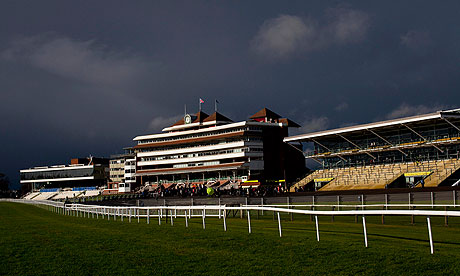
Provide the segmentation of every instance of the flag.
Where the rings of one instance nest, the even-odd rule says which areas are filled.
[[[204,103],[204,100],[200,98],[199,101],[200,104]]]

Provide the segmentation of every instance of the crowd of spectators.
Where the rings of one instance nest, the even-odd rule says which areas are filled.
[[[144,196],[161,197],[187,197],[202,196],[217,197],[225,195],[232,196],[243,196],[256,197],[261,196],[261,197],[278,195],[286,192],[284,186],[280,185],[261,185],[253,187],[243,188],[241,186],[237,188],[232,187],[225,189],[207,187],[201,184],[191,185],[172,186],[165,188],[165,186],[161,185],[154,190],[149,192],[144,189]]]

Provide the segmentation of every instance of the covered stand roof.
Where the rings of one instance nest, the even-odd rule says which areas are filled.
[[[377,122],[346,127],[329,130],[322,131],[303,134],[294,136],[287,137],[283,140],[286,142],[294,142],[311,141],[311,139],[320,138],[326,138],[329,136],[335,136],[340,134],[344,134],[362,131],[371,130],[381,129],[405,124],[421,122],[429,120],[447,120],[447,118],[460,118],[460,109],[455,109],[451,110],[448,110],[425,114],[401,118]]]

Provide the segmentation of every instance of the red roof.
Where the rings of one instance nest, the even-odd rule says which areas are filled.
[[[271,119],[277,119],[281,118],[281,116],[275,113],[267,108],[263,108],[263,109],[259,111],[250,117],[250,119],[267,118],[268,120]]]
[[[215,112],[204,120],[203,122],[216,121],[222,121],[229,122],[233,122],[232,120],[225,116],[220,113],[216,112]]]
[[[196,118],[195,119],[192,123],[204,122],[203,121],[210,116],[202,111],[198,111],[195,115],[192,115],[192,118]],[[182,118],[171,126],[171,127],[174,126],[183,125],[185,124],[184,119],[185,118]]]
[[[197,123],[202,122],[208,117],[210,116],[202,111],[200,111],[195,114],[196,118],[192,123]]]

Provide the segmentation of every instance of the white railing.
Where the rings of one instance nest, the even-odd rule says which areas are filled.
[[[227,211],[233,211],[246,212],[248,221],[248,232],[252,234],[250,211],[272,212],[277,215],[278,223],[279,236],[282,237],[282,229],[280,217],[280,213],[311,215],[315,217],[316,231],[317,242],[320,240],[320,233],[319,229],[318,216],[362,216],[364,240],[365,247],[368,247],[366,223],[365,217],[369,215],[374,215],[423,216],[427,216],[427,222],[430,245],[430,253],[434,254],[430,216],[455,217],[460,217],[460,211],[416,210],[364,210],[365,207],[377,206],[392,207],[398,206],[405,207],[422,206],[431,207],[434,205],[403,205],[399,204],[395,205],[389,204],[359,205],[337,205],[341,207],[358,207],[362,210],[342,210],[336,211],[316,210],[294,209],[292,207],[308,206],[311,207],[330,207],[334,205],[283,205],[271,206],[243,205],[237,207],[222,205],[182,206],[152,206],[144,207],[134,206],[130,207],[118,206],[87,205],[83,204],[66,204],[59,202],[44,200],[6,199],[0,199],[0,201],[6,201],[37,205],[43,205],[48,207],[52,211],[63,215],[92,218],[112,219],[116,221],[118,219],[122,221],[126,218],[130,223],[135,218],[139,224],[141,218],[146,218],[146,223],[150,224],[150,218],[157,218],[160,226],[163,218],[169,219],[172,226],[175,218],[185,218],[185,224],[188,228],[188,222],[191,218],[196,217],[202,218],[203,229],[206,229],[206,217],[216,217],[223,220],[223,225],[224,231],[227,231]],[[435,205],[441,207],[453,205]]]

